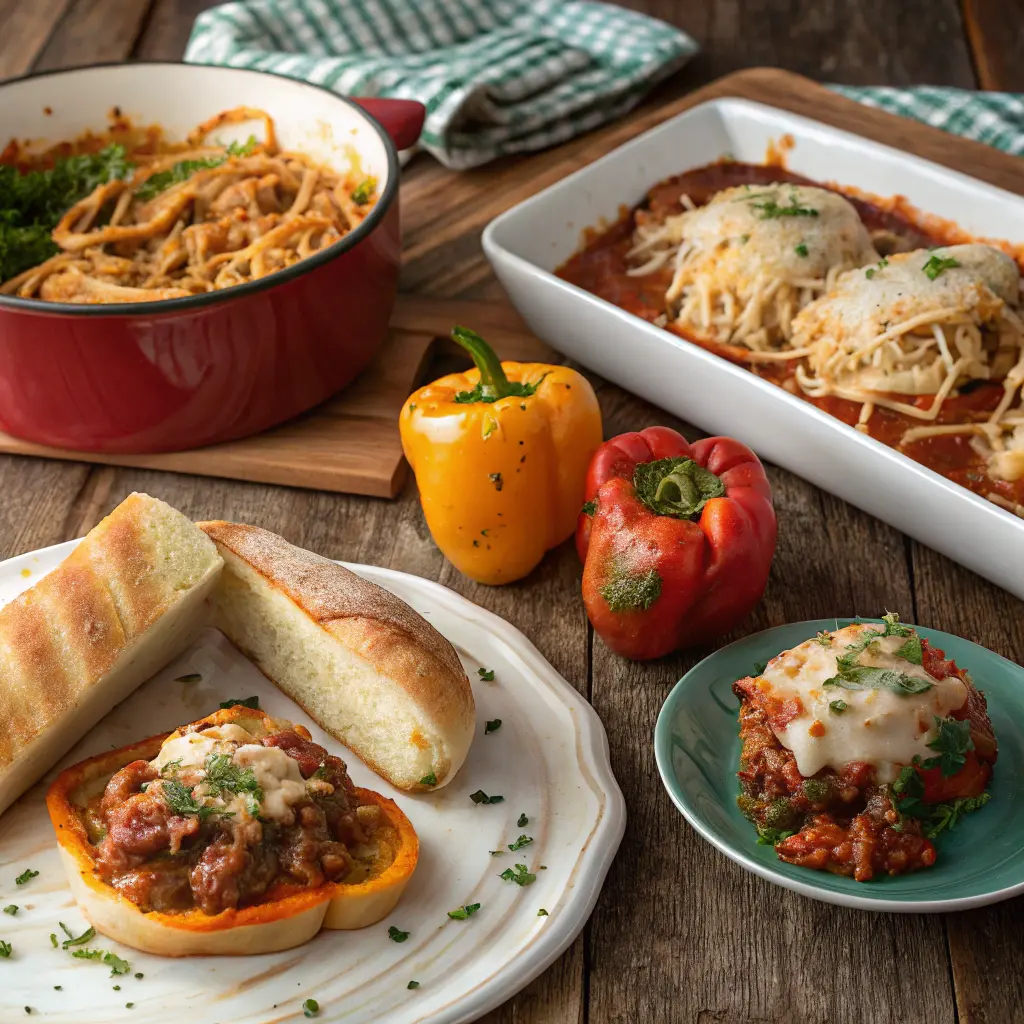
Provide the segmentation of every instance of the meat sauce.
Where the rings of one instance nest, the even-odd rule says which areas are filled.
[[[794,174],[779,166],[757,165],[726,161],[691,170],[655,185],[637,208],[623,211],[618,221],[606,230],[588,232],[585,246],[557,270],[558,276],[650,322],[665,314],[665,293],[672,279],[671,266],[640,277],[629,277],[627,258],[639,211],[658,221],[684,210],[679,198],[685,193],[696,206],[704,205],[719,191],[740,185],[763,185],[780,182],[828,188],[843,195],[857,210],[881,255],[973,240],[952,223],[922,216],[899,197],[883,205]],[[899,445],[904,432],[922,423],[898,411],[876,408],[867,424],[869,435],[951,480],[985,497],[994,493],[1014,505],[1024,505],[1024,480],[1002,481],[988,476],[986,460],[970,446],[968,435],[935,436]],[[862,404],[834,396],[814,397],[804,394],[794,380],[797,361],[750,365],[741,359],[739,349],[691,337],[671,325],[666,328],[769,380],[850,425],[857,425]],[[946,400],[936,422],[943,425],[985,421],[1004,393],[1000,382],[974,381]],[[932,395],[900,398],[925,410],[931,406]]]
[[[377,808],[360,805],[343,761],[290,729],[272,733],[255,742],[282,750],[296,762],[307,787],[306,796],[293,806],[293,822],[277,822],[247,815],[209,814],[177,814],[161,796],[160,771],[146,760],[133,761],[112,776],[103,794],[89,802],[83,816],[100,877],[145,911],[179,912],[197,909],[208,915],[284,896],[300,889],[317,887],[329,881],[360,881],[366,866],[355,859],[352,850],[387,841],[388,824],[379,820]],[[189,783],[185,768],[178,777]]]
[[[754,677],[736,681],[733,688],[741,702],[739,717],[742,746],[738,806],[757,828],[761,841],[772,844],[781,860],[800,866],[852,877],[865,882],[880,874],[898,875],[934,865],[937,855],[934,843],[923,834],[921,820],[900,814],[890,785],[877,785],[873,766],[862,762],[849,762],[839,773],[828,767],[808,778],[801,776],[793,753],[779,742],[772,727],[774,709],[759,699]],[[956,674],[968,688],[967,702],[951,717],[969,721],[973,749],[964,754],[965,764],[954,774],[944,777],[939,768],[916,768],[923,784],[923,802],[933,804],[982,795],[989,781],[998,751],[983,695],[973,686],[967,673],[923,639],[922,666],[937,680]]]

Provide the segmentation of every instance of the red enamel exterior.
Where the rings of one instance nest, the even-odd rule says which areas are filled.
[[[396,292],[401,249],[398,188],[389,186],[354,241],[343,239],[334,249],[256,283],[192,299],[152,303],[75,310],[67,306],[9,299],[0,304],[0,429],[42,445],[87,452],[132,453],[188,449],[257,433],[307,410],[347,385],[365,368],[385,338]],[[384,129],[404,147],[416,141],[425,109],[412,102],[375,100],[364,105],[384,121]],[[398,173],[397,152],[389,139],[392,176]]]

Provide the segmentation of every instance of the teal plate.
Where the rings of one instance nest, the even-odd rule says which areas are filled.
[[[732,682],[751,673],[755,665],[814,636],[820,630],[838,628],[835,618],[790,624],[754,634],[718,650],[689,671],[672,690],[659,715],[655,732],[656,759],[666,790],[687,820],[703,837],[736,863],[769,881],[815,899],[845,906],[892,912],[936,912],[970,908],[1005,900],[1024,890],[1024,669],[971,641],[920,626],[919,632],[970,672],[977,686],[985,693],[999,751],[989,803],[937,839],[938,859],[934,867],[911,874],[859,883],[850,878],[793,866],[779,860],[771,846],[757,846],[755,831],[736,806],[740,745],[737,716],[740,703],[731,690]],[[876,620],[842,619],[839,625]]]

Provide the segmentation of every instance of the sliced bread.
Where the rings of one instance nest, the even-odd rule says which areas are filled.
[[[149,677],[178,655],[208,618],[207,598],[223,563],[210,539],[182,514],[158,499],[138,493],[130,495],[89,533],[67,559],[27,591],[0,609],[0,754],[0,814],[74,745],[91,727]]]
[[[471,687],[453,646],[425,620],[399,598],[332,561],[299,548],[272,533],[252,526],[220,521],[198,524],[216,543],[226,566],[215,592],[216,625],[320,726],[346,746],[379,774],[402,790],[430,790],[448,783],[462,763],[474,736],[475,712]]]

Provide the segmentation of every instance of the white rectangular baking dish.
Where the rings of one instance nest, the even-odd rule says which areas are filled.
[[[483,249],[517,309],[540,337],[593,371],[708,432],[736,437],[768,460],[793,471],[975,571],[1024,599],[1024,521],[768,382],[554,276],[553,270],[579,248],[583,228],[616,219],[623,204],[634,205],[656,181],[731,154],[739,161],[762,163],[770,142],[789,134],[795,143],[787,158],[787,168],[813,179],[851,185],[880,196],[906,195],[917,208],[954,221],[976,236],[1024,242],[1024,198],[892,148],[778,109],[741,99],[719,99],[702,104],[667,121],[511,209],[489,224],[483,235]]]

